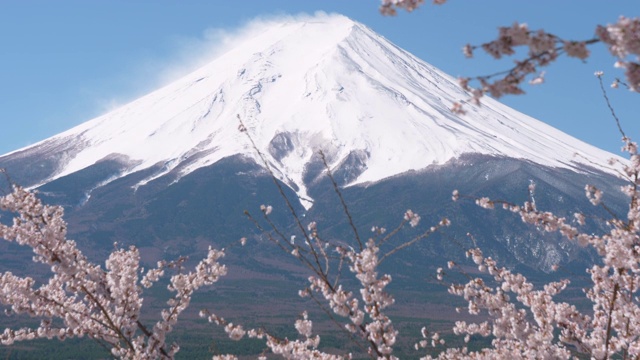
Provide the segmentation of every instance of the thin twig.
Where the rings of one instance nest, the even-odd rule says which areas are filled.
[[[383,244],[387,241],[389,240],[401,230],[408,221],[404,217],[403,219],[399,225],[392,231],[388,233],[385,237],[381,239],[377,245],[379,246]]]
[[[615,121],[618,129],[623,138],[624,139],[628,139],[623,129],[622,128],[619,118],[618,118],[608,96],[605,88],[603,84],[602,78],[601,76],[597,76],[602,94],[611,113],[611,114]]]
[[[282,249],[286,253],[290,254],[291,252],[286,248],[282,244],[282,243],[275,238],[260,225],[255,218],[253,218],[249,212],[245,210],[245,214],[251,222],[252,221],[258,230],[267,235],[268,239],[274,243]],[[295,257],[305,265],[313,272],[319,275],[316,269],[310,261],[299,251],[299,256]],[[292,248],[296,249],[300,249],[300,247],[292,246]],[[289,244],[288,241],[284,243]]]
[[[345,202],[341,192],[333,176],[330,168],[327,162],[325,157],[324,152],[320,151],[319,153],[328,176],[332,183],[334,190],[338,196],[342,205],[344,212],[348,219],[349,224],[351,227],[355,237],[358,243],[360,250],[363,250],[363,245],[352,217]]]
[[[386,258],[403,249],[407,247],[412,245],[418,241],[428,237],[428,236],[432,234],[439,229],[440,229],[441,225],[437,225],[430,229],[428,230],[422,234],[413,238],[413,239],[402,244],[396,247],[388,252],[379,259],[378,264],[381,264]]]

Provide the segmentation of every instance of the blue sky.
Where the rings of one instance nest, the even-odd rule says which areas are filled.
[[[384,17],[378,13],[378,0],[312,0],[178,1],[154,0],[72,1],[4,1],[0,7],[0,154],[31,144],[65,130],[145,94],[204,63],[216,45],[216,31],[232,32],[256,17],[271,17],[320,11],[343,14],[368,26],[401,47],[453,76],[485,75],[509,67],[511,60],[498,62],[479,52],[474,59],[464,59],[460,49],[467,43],[477,44],[494,39],[498,27],[510,25],[515,21],[526,22],[533,29],[543,28],[560,36],[578,40],[592,37],[596,24],[612,23],[621,15],[638,17],[640,10],[636,1],[552,0],[524,1],[502,0],[453,0],[442,6],[427,4],[413,13],[400,12],[397,17]],[[526,87],[527,95],[505,97],[501,101],[591,144],[616,153],[620,147],[620,137],[600,93],[594,70],[604,70],[607,84],[623,74],[613,67],[614,60],[602,44],[592,47],[593,56],[584,63],[576,59],[564,59],[548,69],[544,86]],[[620,89],[609,93],[627,134],[640,141],[640,122],[637,115],[640,106],[640,94]]]

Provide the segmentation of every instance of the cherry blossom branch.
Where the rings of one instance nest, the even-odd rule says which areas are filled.
[[[34,253],[33,261],[49,265],[53,274],[46,283],[34,290],[35,281],[28,277],[19,277],[7,272],[0,274],[0,302],[10,307],[13,313],[25,314],[42,319],[38,328],[6,329],[0,336],[0,343],[9,344],[18,341],[57,337],[61,339],[86,335],[102,345],[109,344],[112,356],[120,358],[161,358],[172,359],[179,348],[176,343],[165,349],[165,338],[177,320],[179,314],[187,308],[193,292],[202,286],[212,284],[226,273],[226,268],[216,261],[225,254],[220,251],[209,249],[208,256],[197,265],[194,272],[182,273],[181,259],[176,262],[160,261],[159,268],[150,270],[142,279],[138,278],[140,257],[137,248],[117,249],[109,255],[103,270],[100,266],[90,263],[77,247],[74,241],[66,239],[66,225],[61,207],[45,205],[31,192],[14,185],[13,192],[0,197],[0,210],[15,214],[12,225],[0,224],[0,238],[30,247]],[[163,319],[157,323],[153,331],[147,330],[139,321],[142,302],[142,288],[148,288],[164,274],[164,267],[176,267],[181,273],[171,278],[169,290],[176,291],[176,296],[169,300],[170,310],[163,310]],[[51,327],[52,318],[63,321],[64,327],[57,329]]]
[[[391,280],[391,276],[387,275],[378,276],[377,267],[385,258],[425,238],[441,226],[449,224],[447,219],[423,234],[395,247],[381,258],[378,258],[379,246],[391,238],[407,223],[414,227],[418,225],[421,216],[407,209],[399,227],[377,243],[373,238],[363,244],[347,205],[326,161],[324,154],[320,153],[326,172],[339,199],[357,242],[357,250],[343,243],[332,244],[320,238],[317,222],[310,222],[304,235],[306,248],[294,245],[294,237],[288,243],[284,235],[270,219],[271,206],[262,205],[261,210],[272,231],[266,231],[248,212],[244,212],[258,229],[283,250],[302,261],[313,273],[309,278],[310,286],[300,292],[300,297],[310,296],[323,311],[330,314],[329,309],[335,314],[349,321],[341,326],[336,317],[329,315],[330,319],[343,330],[347,328],[353,340],[356,334],[368,344],[367,354],[372,358],[387,359],[396,359],[392,354],[398,333],[390,320],[385,314],[385,309],[394,303],[393,297],[384,290]],[[339,281],[343,264],[349,264],[349,269],[360,283],[361,299],[357,299],[352,292],[345,290]],[[316,349],[317,344],[290,342],[275,342],[267,336],[267,345],[273,353],[282,353],[282,346],[299,346],[296,351],[297,358],[306,358],[309,345]],[[251,145],[275,182],[279,184],[265,157],[257,147],[243,122],[240,120],[239,130],[247,135]],[[329,273],[331,260],[338,261],[338,270],[334,280],[330,282]],[[329,247],[333,248],[339,255],[338,259],[333,259],[325,249]],[[327,309],[314,294],[320,293],[328,304]],[[377,235],[384,234],[384,229],[373,226],[372,231]],[[298,227],[302,227],[302,221],[292,212]],[[293,208],[281,189],[281,194],[287,202],[289,209]],[[310,261],[303,255],[310,252],[313,257]],[[335,356],[319,352],[323,357],[330,358]],[[310,330],[311,322],[305,318],[305,324]],[[305,330],[304,334],[309,341],[310,331]],[[271,232],[275,232],[276,237],[272,236]],[[320,263],[324,260],[324,268]],[[359,346],[359,341],[353,341]]]
[[[528,82],[534,85],[544,83],[544,72],[538,69],[549,65],[558,59],[562,54],[584,60],[591,55],[587,47],[599,43],[604,43],[615,60],[614,67],[624,69],[626,82],[616,80],[612,87],[617,87],[621,83],[633,92],[640,92],[640,18],[628,18],[621,15],[617,22],[606,26],[598,25],[595,30],[596,37],[581,41],[567,40],[543,30],[531,31],[526,24],[515,23],[510,27],[500,27],[497,39],[477,46],[468,44],[463,47],[463,53],[467,58],[471,58],[475,49],[481,48],[495,59],[500,59],[504,55],[510,56],[516,53],[515,48],[528,47],[528,55],[523,59],[515,61],[516,65],[510,69],[483,76],[465,77],[459,79],[460,85],[471,94],[471,101],[479,106],[481,97],[487,93],[496,98],[509,94],[514,95],[525,94],[522,85],[530,75],[539,74]],[[380,12],[384,15],[396,15],[399,8],[410,12],[424,4],[424,0],[381,0]],[[455,113],[462,114],[466,112],[461,102],[454,102],[451,110]],[[434,4],[443,5],[447,0],[434,0]],[[468,86],[471,81],[479,82],[479,86],[475,87]],[[504,75],[491,83],[487,80]]]

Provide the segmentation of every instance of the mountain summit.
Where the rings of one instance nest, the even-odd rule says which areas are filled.
[[[342,186],[374,182],[413,170],[421,170],[435,164],[443,164],[464,154],[478,154],[525,160],[541,165],[583,172],[592,166],[604,168],[611,155],[490,99],[485,99],[481,107],[468,105],[468,114],[459,117],[449,110],[453,102],[463,101],[470,96],[458,86],[455,79],[401,49],[363,25],[340,15],[318,15],[306,19],[273,23],[254,36],[237,43],[235,47],[189,75],[113,111],[34,145],[0,157],[0,164],[9,167],[17,162],[31,170],[21,181],[37,186],[79,171],[104,160],[115,160],[121,165],[118,173],[103,181],[100,185],[139,171],[156,167],[137,182],[135,189],[171,172],[176,181],[197,169],[214,164],[224,158],[239,154],[258,159],[246,136],[238,131],[238,115],[277,176],[303,199],[308,198],[309,171],[318,160],[317,151],[323,150],[332,171],[343,170]]]

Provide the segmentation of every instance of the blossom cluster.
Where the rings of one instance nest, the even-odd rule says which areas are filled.
[[[311,298],[327,313],[333,313],[332,319],[351,340],[371,358],[392,360],[397,358],[393,353],[399,333],[386,313],[387,309],[395,303],[393,296],[385,290],[392,280],[391,275],[378,273],[379,264],[388,256],[426,237],[441,227],[449,225],[449,220],[443,219],[438,225],[430,227],[428,231],[393,248],[380,256],[382,246],[390,243],[391,238],[406,225],[417,227],[421,217],[410,209],[406,211],[399,226],[388,234],[384,228],[373,226],[371,230],[374,236],[363,243],[359,240],[357,229],[353,227],[355,242],[352,246],[343,241],[331,242],[324,240],[318,223],[312,220],[305,226],[300,225],[302,241],[296,241],[296,235],[286,236],[271,222],[267,206],[261,205],[260,210],[264,219],[272,228],[274,232],[268,232],[249,214],[250,218],[265,235],[287,253],[292,255],[309,269],[312,273],[308,278],[309,285],[298,292],[302,298]],[[282,339],[261,329],[245,329],[207,311],[200,314],[211,322],[223,327],[231,339],[238,340],[244,337],[264,339],[269,351],[286,359],[351,359],[354,355],[350,353],[332,354],[319,350],[320,336],[313,334],[313,323],[306,311],[295,322],[294,326],[300,337],[299,339]],[[348,268],[359,285],[356,289],[349,290],[343,281],[345,277],[342,273],[342,268]],[[234,355],[219,355],[213,359],[235,359]]]
[[[539,68],[550,65],[562,54],[584,60],[590,56],[590,52],[587,46],[598,41],[596,38],[584,41],[576,41],[566,40],[543,30],[534,31],[529,29],[528,24],[516,23],[509,27],[500,27],[497,39],[478,46],[495,59],[516,54],[516,47],[527,47],[527,58],[515,61],[516,65],[507,71],[489,76],[481,76],[474,78],[463,78],[459,79],[461,86],[472,94],[473,101],[478,104],[481,97],[487,93],[496,98],[509,94],[516,95],[525,93],[521,86],[528,78],[530,84],[539,84],[544,82],[544,72]],[[470,58],[478,47],[468,44],[462,48],[464,55]],[[481,85],[477,88],[469,87],[470,80],[477,80]],[[461,110],[459,103],[455,108]],[[490,81],[495,77],[500,77],[496,80]]]
[[[604,26],[598,26],[596,30],[596,34],[601,41],[608,45],[610,51],[618,60],[614,66],[625,69],[625,78],[630,89],[640,93],[640,18],[633,19],[621,16],[617,23]]]
[[[0,341],[4,346],[23,340],[82,337],[90,337],[108,345],[114,357],[126,359],[172,359],[179,349],[178,344],[166,344],[166,335],[171,332],[180,315],[189,305],[193,292],[203,286],[212,284],[226,273],[226,267],[217,262],[225,253],[210,248],[206,258],[197,265],[195,271],[175,275],[170,279],[169,290],[176,294],[167,302],[168,308],[162,310],[162,318],[150,329],[143,324],[140,315],[143,302],[143,289],[152,286],[173,263],[161,262],[156,269],[151,269],[141,279],[140,258],[138,249],[132,246],[126,249],[117,249],[109,255],[104,268],[89,261],[77,247],[75,242],[66,238],[67,225],[63,219],[62,207],[44,205],[34,193],[15,185],[11,193],[0,198],[0,211],[15,214],[12,225],[0,224],[0,238],[31,248],[34,254],[33,261],[48,265],[52,275],[41,284],[33,278],[17,276],[8,271],[0,274],[0,303],[8,307],[9,314],[24,314],[40,319],[40,325],[34,328],[6,329],[0,335]]]
[[[397,9],[403,9],[410,12],[416,9],[425,2],[423,0],[382,0],[380,8],[380,12],[385,15],[397,15]],[[447,0],[433,0],[433,4],[444,4]]]
[[[463,88],[471,93],[473,102],[479,104],[480,98],[487,93],[496,98],[509,94],[516,95],[525,93],[522,86],[529,78],[528,83],[534,85],[543,83],[545,72],[540,69],[553,63],[562,54],[583,60],[587,59],[591,55],[588,46],[600,42],[607,44],[612,55],[618,59],[614,66],[625,70],[626,84],[631,91],[640,91],[640,18],[632,19],[620,16],[619,22],[605,26],[599,25],[596,30],[596,37],[591,39],[578,41],[564,39],[543,30],[531,31],[526,24],[516,23],[509,27],[500,27],[497,39],[480,45],[483,50],[494,58],[499,59],[503,56],[515,55],[517,47],[527,47],[527,57],[521,60],[515,60],[515,66],[508,70],[487,76],[478,76],[474,78],[465,77],[458,80]],[[464,55],[470,58],[478,47],[468,44],[462,48]],[[452,108],[453,112],[464,113],[461,103],[455,103]],[[473,79],[479,82],[479,87],[468,86]],[[616,80],[616,86],[621,82]]]
[[[489,319],[478,323],[457,322],[453,330],[457,334],[464,335],[467,342],[470,335],[493,336],[491,347],[471,352],[467,347],[446,349],[435,358],[442,359],[483,359],[506,358],[535,359],[541,358],[572,359],[576,352],[594,359],[627,358],[638,358],[640,354],[640,255],[640,179],[640,158],[637,152],[637,145],[625,137],[625,150],[629,152],[631,160],[623,169],[630,184],[621,188],[630,198],[628,211],[625,218],[613,218],[608,221],[611,230],[601,236],[582,232],[571,224],[575,221],[579,225],[585,225],[585,216],[578,212],[570,219],[556,216],[552,213],[538,210],[533,200],[520,205],[483,198],[475,200],[481,207],[492,208],[496,205],[520,215],[522,221],[535,225],[543,231],[560,233],[567,238],[594,249],[602,260],[586,270],[591,279],[591,286],[585,290],[585,295],[592,308],[586,312],[572,304],[555,300],[556,296],[569,285],[569,280],[551,282],[536,290],[533,284],[523,276],[498,265],[491,257],[485,257],[479,248],[470,249],[467,253],[480,272],[491,276],[493,283],[482,277],[474,277],[465,284],[452,284],[448,292],[466,299],[468,306],[467,311],[474,315],[484,313]],[[587,197],[594,206],[602,206],[602,191],[588,184],[585,188]],[[442,269],[438,270],[438,278],[442,279]]]

